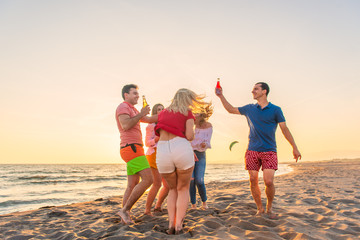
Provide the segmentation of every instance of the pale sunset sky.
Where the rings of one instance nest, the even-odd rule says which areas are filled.
[[[214,114],[209,120],[213,125],[212,149],[207,151],[208,163],[241,163],[247,146],[249,129],[244,116],[227,114],[214,92],[216,80],[220,76],[225,97],[235,106],[242,106],[253,102],[251,91],[256,82],[265,80],[270,86],[269,101],[282,108],[289,128],[305,161],[360,157],[360,129],[359,125],[360,85],[360,1],[302,0],[289,1],[285,0],[269,1],[214,0],[180,1],[114,0],[110,1],[72,0],[50,1],[0,0],[0,110],[1,114],[0,137],[0,164],[20,163],[123,163],[119,154],[119,134],[115,120],[115,109],[122,102],[121,91],[124,84],[133,83],[138,84],[140,94],[146,96],[150,106],[161,102],[167,107],[178,88],[188,88],[198,93],[206,94],[208,100],[214,103]],[[279,162],[292,162],[292,149],[278,128],[277,135]],[[230,153],[229,144],[234,140],[240,141]]]

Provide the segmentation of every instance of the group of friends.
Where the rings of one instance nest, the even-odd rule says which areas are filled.
[[[197,208],[196,199],[196,190],[198,190],[202,203],[202,209],[208,209],[206,190],[204,179],[206,164],[206,150],[211,147],[212,125],[208,120],[213,112],[212,104],[204,100],[205,95],[200,95],[188,89],[182,88],[177,91],[169,106],[165,108],[162,104],[157,104],[152,107],[145,105],[139,112],[134,106],[138,103],[139,97],[138,86],[134,84],[128,84],[123,87],[122,94],[124,101],[116,108],[116,120],[120,135],[120,156],[126,162],[127,172],[127,187],[124,193],[122,207],[118,213],[123,223],[128,224],[133,223],[130,214],[131,208],[150,186],[145,207],[145,214],[152,215],[152,205],[160,189],[160,191],[153,212],[162,212],[162,204],[167,197],[167,207],[169,222],[168,234],[180,234],[183,229],[183,223],[189,203],[189,197],[193,209]],[[287,126],[281,108],[271,103],[267,99],[270,90],[268,84],[260,82],[255,84],[252,91],[253,97],[257,102],[256,104],[249,104],[242,107],[234,107],[224,97],[222,88],[215,91],[225,109],[230,113],[244,115],[247,119],[250,130],[248,147],[245,156],[245,169],[249,172],[250,187],[252,195],[257,207],[257,215],[265,214],[272,219],[277,216],[272,211],[272,205],[275,193],[274,176],[278,166],[275,132],[278,125],[286,138],[293,148],[293,155],[296,162],[301,159],[301,155]],[[261,193],[258,181],[258,174],[261,167],[267,199],[266,209],[262,206]],[[140,122],[149,123],[146,128],[145,145],[149,148],[145,154],[144,150]]]

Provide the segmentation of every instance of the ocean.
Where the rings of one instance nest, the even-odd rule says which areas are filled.
[[[13,212],[31,210],[46,206],[54,206],[94,200],[98,198],[105,198],[123,194],[127,184],[126,167],[124,164],[100,164],[52,165],[44,164],[22,165],[6,165],[0,165],[0,215]],[[205,175],[205,182],[208,183],[215,181],[223,182],[244,180],[248,180],[248,173],[244,169],[244,164],[207,164]],[[279,164],[279,169],[275,175],[285,174],[293,170],[288,164]]]

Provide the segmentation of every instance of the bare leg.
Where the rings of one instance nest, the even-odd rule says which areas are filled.
[[[148,215],[152,215],[151,212],[151,208],[155,198],[161,186],[161,177],[157,169],[153,168],[151,168],[152,175],[154,180],[151,188],[148,194],[146,203],[145,212],[144,214]]]
[[[163,178],[162,177],[162,182],[163,186],[160,191],[157,202],[156,201],[155,209],[160,210],[161,210],[162,203],[163,203],[169,192],[169,188],[167,183],[165,179]]]
[[[127,178],[128,179],[127,183],[127,187],[124,193],[123,198],[122,207],[124,207],[135,186],[139,183],[140,177],[139,175],[128,175]],[[120,216],[122,221],[120,222],[124,223],[126,223],[125,222],[121,216],[121,215],[125,215],[119,212],[118,213]],[[128,215],[130,215],[130,211],[128,211]]]
[[[122,207],[124,207],[135,186],[139,183],[140,176],[138,175],[128,175],[127,178],[128,179],[127,183],[127,187],[124,193],[123,198]]]
[[[193,170],[193,167],[190,168],[185,170],[177,170],[177,189],[178,195],[176,205],[176,219],[175,228],[176,232],[180,231],[183,227],[183,223],[188,205],[189,199],[189,190],[191,178]]]
[[[141,179],[140,183],[137,184],[133,189],[130,195],[126,201],[124,206],[123,207],[118,213],[122,219],[125,223],[126,224],[132,223],[131,216],[130,218],[129,212],[138,199],[141,197],[146,190],[152,183],[153,181],[151,172],[152,171],[148,168],[137,173],[137,175],[140,175]]]
[[[264,169],[263,172],[263,177],[265,185],[265,190],[267,197],[266,213],[268,213],[271,218],[272,214],[272,205],[275,194],[274,178],[275,170],[271,169]]]
[[[256,215],[260,215],[265,212],[264,211],[262,204],[261,197],[261,193],[258,182],[258,171],[253,170],[249,170],[250,183],[250,187],[253,198],[257,206],[257,211]]]
[[[177,174],[175,170],[173,173],[160,174],[162,175],[162,176],[166,181],[169,187],[169,191],[167,199],[167,206],[169,218],[169,230],[175,231],[175,222],[176,208],[177,194],[178,196],[177,189]]]

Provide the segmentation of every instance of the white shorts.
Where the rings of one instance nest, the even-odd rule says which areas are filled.
[[[189,141],[184,138],[180,137],[176,137],[168,141],[159,141],[157,145],[156,163],[158,168],[159,173],[171,173],[175,171],[175,169],[184,170],[188,169],[194,166],[195,162],[194,161],[194,153],[191,145]]]

